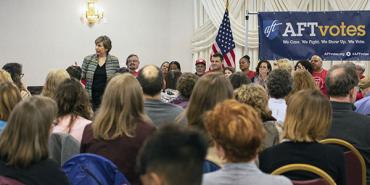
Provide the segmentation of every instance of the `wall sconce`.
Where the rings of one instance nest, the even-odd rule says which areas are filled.
[[[96,7],[96,0],[88,0],[87,3],[87,8],[84,13],[83,17],[89,25],[92,25],[100,21],[103,17],[103,10],[99,8]]]

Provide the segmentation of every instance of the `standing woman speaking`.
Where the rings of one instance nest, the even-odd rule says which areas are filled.
[[[94,111],[99,107],[101,102],[101,98],[104,92],[107,83],[107,79],[113,76],[115,72],[119,69],[119,63],[118,58],[109,54],[112,47],[110,38],[106,35],[98,37],[95,41],[95,47],[96,53],[88,56],[84,58],[82,66],[82,80],[86,80],[86,89],[89,95]]]

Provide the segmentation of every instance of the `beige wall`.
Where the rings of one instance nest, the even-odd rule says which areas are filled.
[[[94,40],[101,35],[107,35],[111,38],[113,47],[111,53],[119,58],[122,67],[128,54],[137,53],[142,61],[141,66],[148,64],[160,65],[164,60],[180,60],[184,71],[192,71],[191,39],[193,30],[193,0],[99,0],[98,2],[105,12],[105,18],[103,22],[90,27],[80,21],[81,12],[87,0],[66,0],[62,1],[38,0],[0,0],[0,66],[8,62],[18,62],[23,64],[25,73],[24,80],[27,85],[42,85],[49,69],[54,68],[65,68],[75,62],[81,64],[84,56],[94,53]]]

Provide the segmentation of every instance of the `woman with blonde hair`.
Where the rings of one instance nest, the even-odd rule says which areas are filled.
[[[259,155],[260,169],[266,173],[270,173],[281,166],[294,163],[303,163],[315,166],[327,172],[335,181],[339,185],[345,184],[345,167],[343,151],[335,146],[320,144],[318,141],[326,136],[330,127],[332,112],[331,106],[329,100],[318,90],[308,89],[294,93],[288,103],[287,114],[285,120],[283,135],[284,139],[283,143],[277,145],[267,149]],[[305,180],[317,178],[318,177],[310,173],[306,173],[301,171],[286,172],[286,176],[294,180]]]
[[[285,99],[288,100],[290,96],[299,91],[305,89],[317,89],[315,82],[311,74],[306,70],[298,70],[294,72],[293,73],[293,85],[292,89],[289,94]]]
[[[69,185],[68,181],[64,173],[60,168],[53,160],[49,159],[48,148],[48,140],[52,123],[55,118],[57,110],[55,102],[50,98],[38,96],[30,97],[17,104],[10,116],[7,125],[0,136],[0,175],[14,179],[28,185]]]
[[[69,79],[71,77],[65,69],[55,69],[50,71],[49,71],[48,75],[47,75],[45,84],[41,93],[42,96],[51,97],[49,98],[54,98],[56,90],[59,84],[63,82],[65,79]]]
[[[240,102],[248,105],[254,108],[257,112],[262,121],[262,123],[266,131],[266,135],[264,139],[263,138],[262,149],[270,147],[279,143],[280,142],[279,135],[282,130],[276,120],[271,114],[271,112],[268,107],[268,97],[267,93],[263,87],[257,84],[251,84],[247,85],[242,85],[235,93],[235,99]]]
[[[139,176],[134,173],[136,157],[140,148],[143,144],[146,138],[152,134],[155,130],[155,126],[151,122],[144,112],[144,104],[142,88],[136,78],[132,75],[127,73],[114,76],[109,82],[103,95],[101,106],[97,112],[96,116],[92,124],[86,126],[82,136],[81,147],[81,153],[92,153],[100,155],[107,158],[117,165],[118,169],[125,175],[132,184],[137,184],[139,181]]]
[[[53,132],[56,133],[60,132],[69,134],[73,136],[77,141],[81,142],[82,134],[85,126],[91,123],[90,118],[91,120],[93,114],[88,95],[86,91],[83,87],[80,82],[74,79],[67,79],[59,85],[56,90],[54,99],[57,103],[58,109],[57,119],[53,128]]]
[[[0,69],[0,83],[7,82],[7,81],[12,82],[13,82],[10,74],[6,71],[2,69]]]
[[[16,105],[16,104],[22,100],[21,93],[20,95],[19,89],[11,82],[10,81],[6,82],[0,83],[0,127],[0,132],[4,129],[6,125],[6,121],[7,121],[11,112]]]
[[[258,153],[264,137],[264,131],[260,117],[260,116],[251,106],[237,102],[236,100],[226,100],[221,103],[218,103],[213,110],[207,112],[205,121],[204,121],[206,129],[213,140],[217,149],[217,154],[226,161],[223,168],[220,170],[210,173],[204,175],[203,185],[242,185],[246,184],[265,185],[279,184],[280,185],[291,185],[291,182],[287,178],[280,176],[274,176],[262,173],[257,167],[254,161]]]
[[[278,69],[283,69],[287,70],[291,75],[291,73],[293,70],[293,69],[292,65],[291,65],[289,60],[285,58],[283,58],[278,60],[274,63],[274,67],[276,67]]]

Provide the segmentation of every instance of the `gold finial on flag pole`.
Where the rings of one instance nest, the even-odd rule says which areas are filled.
[[[226,8],[228,11],[229,1],[229,0],[226,0]]]

